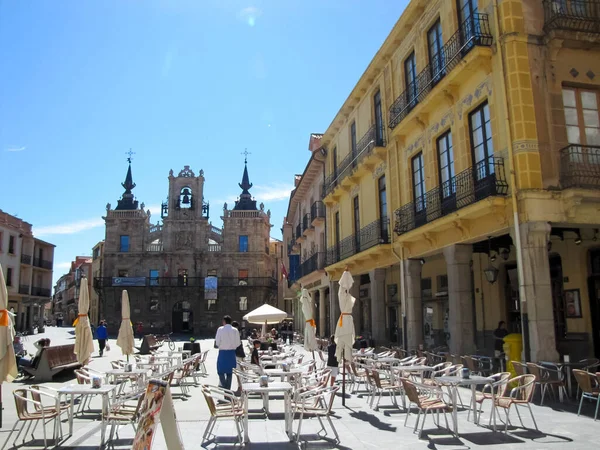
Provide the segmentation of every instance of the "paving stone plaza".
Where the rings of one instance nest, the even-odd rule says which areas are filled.
[[[405,412],[392,404],[389,397],[382,398],[378,412],[369,407],[366,394],[360,390],[356,395],[347,395],[345,408],[339,395],[333,403],[333,421],[342,441],[337,445],[318,438],[319,425],[316,419],[305,420],[302,425],[301,447],[352,449],[393,448],[397,447],[451,449],[478,448],[490,444],[500,449],[585,449],[595,447],[600,423],[592,419],[595,404],[584,403],[582,415],[577,417],[577,406],[573,400],[561,403],[546,400],[541,408],[537,396],[532,409],[540,431],[536,431],[526,411],[522,416],[527,429],[510,427],[508,434],[475,425],[467,419],[467,410],[458,410],[459,436],[455,437],[448,430],[437,428],[429,416],[421,440],[413,430],[417,414],[411,414],[405,427]],[[209,418],[209,412],[200,388],[191,386],[189,398],[182,397],[178,388],[172,389],[178,426],[186,449],[198,449]],[[245,446],[252,449],[277,449],[298,448],[299,444],[289,442],[285,433],[283,403],[276,396],[270,403],[270,418],[251,412],[249,422],[250,443]],[[73,436],[67,437],[68,426],[67,415],[63,415],[62,428],[66,437],[55,445],[53,441],[48,442],[49,448],[74,449],[99,449],[101,428],[99,419],[100,401],[94,398],[90,412],[75,417]],[[2,386],[4,407],[0,443],[5,448],[36,449],[44,447],[41,427],[36,428],[34,441],[27,435],[24,444],[19,440],[17,448],[13,446],[14,435],[7,444],[8,435],[16,419],[16,411],[12,391],[17,388],[30,385],[35,382],[18,380]],[[30,353],[34,351],[33,343],[41,337],[49,337],[54,345],[72,343],[74,339],[71,328],[48,327],[45,334],[26,337],[25,345]],[[217,421],[214,433],[220,437],[216,448],[233,448],[235,444],[235,427],[232,420]],[[202,379],[203,383],[217,385],[216,362],[217,350],[213,348],[213,340],[202,340],[202,350],[210,349],[206,363],[208,375]],[[120,350],[112,339],[111,349],[101,358],[95,353],[90,367],[99,371],[110,370],[110,361],[121,359]],[[130,449],[134,434],[131,425],[119,428],[118,438],[111,441],[107,448]],[[45,385],[56,388],[77,382],[69,374]],[[161,450],[168,448],[159,429],[152,448]],[[470,389],[459,389],[462,400],[466,405],[470,398]],[[260,408],[261,399],[250,399],[249,411]],[[489,403],[483,414],[482,423],[488,423]],[[513,425],[520,424],[513,410],[511,417]],[[52,425],[47,425],[48,437],[52,437]],[[299,421],[294,420],[294,432]],[[214,448],[216,444],[209,444],[207,448]]]

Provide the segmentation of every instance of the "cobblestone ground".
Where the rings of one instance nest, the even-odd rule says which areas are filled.
[[[310,448],[368,449],[378,448],[389,449],[404,446],[413,449],[454,449],[477,448],[492,444],[497,449],[579,449],[598,448],[598,434],[600,430],[600,421],[594,422],[592,418],[595,405],[585,402],[581,417],[576,416],[577,406],[572,400],[563,404],[553,403],[541,407],[536,404],[531,406],[540,431],[535,430],[528,414],[522,414],[527,428],[509,427],[508,434],[477,426],[467,420],[467,411],[459,411],[459,436],[455,437],[446,430],[436,428],[429,416],[421,439],[412,431],[417,415],[410,415],[408,427],[404,427],[405,413],[392,405],[389,398],[383,398],[379,410],[375,411],[369,407],[364,393],[360,392],[356,395],[348,395],[344,407],[341,397],[335,400],[333,421],[342,441],[336,446],[326,441],[317,440],[318,423],[316,419],[304,420],[302,428],[303,446]],[[186,449],[199,449],[209,414],[199,387],[191,387],[191,398],[180,397],[178,388],[173,389],[178,426]],[[291,449],[299,446],[288,442],[284,431],[283,402],[275,400],[271,402],[271,418],[267,420],[262,416],[250,419],[249,428],[251,443],[247,447],[253,449]],[[100,423],[97,416],[89,415],[74,418],[74,436],[66,437],[68,426],[66,419],[62,424],[66,438],[56,444],[58,449],[98,449],[100,442]],[[12,391],[31,382],[18,382],[2,385],[4,404],[3,425],[0,431],[0,448],[13,448],[14,435],[7,443],[8,435],[16,419],[16,414]],[[72,329],[48,327],[46,333],[28,337],[26,343],[28,350],[33,353],[33,342],[42,337],[50,337],[53,346],[73,342]],[[90,367],[100,371],[110,369],[110,360],[121,359],[120,350],[111,338],[111,350],[101,358],[95,354]],[[234,424],[228,420],[216,425],[215,433],[223,437],[218,444],[220,448],[234,447]],[[216,367],[217,350],[212,350],[212,340],[201,341],[202,349],[211,349],[206,366],[210,374],[203,381],[208,384],[217,384]],[[132,427],[121,427],[118,438],[110,442],[113,449],[130,449],[134,432]],[[42,431],[38,426],[33,440],[27,435],[25,444],[18,442],[19,448],[27,450],[43,448]],[[161,450],[167,449],[161,431],[158,431],[153,448]],[[75,381],[68,376],[46,384],[55,388]],[[461,397],[466,404],[469,400],[471,391],[461,388]],[[258,408],[261,401],[250,399],[250,409]],[[513,424],[520,424],[514,411],[511,415]],[[92,402],[92,408],[100,409],[100,400]],[[487,422],[489,409],[484,414],[482,422]],[[48,435],[52,434],[51,426],[48,426]]]

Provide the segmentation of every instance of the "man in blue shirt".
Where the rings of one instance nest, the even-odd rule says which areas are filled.
[[[108,336],[106,325],[106,321],[102,320],[96,330],[96,335],[99,345],[99,352],[100,356],[103,356],[104,349],[106,345],[106,343]]]

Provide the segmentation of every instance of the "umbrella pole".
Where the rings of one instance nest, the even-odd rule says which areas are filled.
[[[346,368],[345,361],[345,347],[342,352],[343,365],[342,376],[343,374],[342,381],[342,404],[345,408],[345,377],[346,373],[345,366]]]

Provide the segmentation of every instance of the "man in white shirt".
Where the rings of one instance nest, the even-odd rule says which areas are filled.
[[[232,319],[228,314],[223,317],[223,325],[217,331],[215,339],[215,345],[219,350],[217,362],[217,370],[222,388],[230,390],[232,382],[232,372],[237,364],[235,351],[241,344],[240,336],[238,330],[231,326]]]

